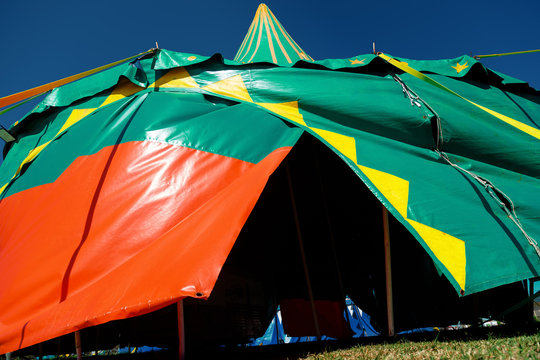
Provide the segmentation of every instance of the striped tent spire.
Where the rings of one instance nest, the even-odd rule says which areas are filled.
[[[314,61],[292,38],[287,32],[269,8],[262,2],[258,8],[246,35],[234,59],[236,61],[244,63],[263,62],[268,62],[285,66],[293,64],[299,60]]]

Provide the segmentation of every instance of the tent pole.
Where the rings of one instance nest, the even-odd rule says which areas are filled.
[[[81,340],[80,331],[75,331],[75,344],[76,348],[77,360],[81,360],[82,358],[82,351]]]
[[[6,358],[6,360],[10,360],[13,358],[11,357],[12,353],[10,352],[9,352],[5,354]]]
[[[317,337],[320,342],[321,338],[321,335],[313,294],[307,263],[305,254],[303,241],[297,209],[294,194],[292,183],[291,173],[289,165],[288,158],[285,162],[286,171],[287,173],[288,185],[291,203],[292,208],[296,227],[297,237],[299,244],[303,267],[310,303],[314,325]]]
[[[531,299],[533,300],[529,302],[529,307],[528,305],[529,311],[529,316],[530,316],[529,320],[533,323],[535,322],[534,308],[535,308],[534,304],[536,299]],[[540,278],[536,277],[535,278],[531,278],[528,280],[529,286],[529,296],[531,296],[535,293],[534,288],[535,282],[539,280]]]
[[[394,336],[395,333],[394,328],[393,297],[392,288],[391,257],[390,250],[390,236],[389,225],[388,212],[385,206],[382,204],[383,216],[384,240],[385,262],[386,288],[387,317],[388,321],[388,336]]]
[[[185,358],[185,338],[184,317],[183,300],[179,300],[177,303],[177,307],[178,327],[179,349],[179,360],[184,360]]]

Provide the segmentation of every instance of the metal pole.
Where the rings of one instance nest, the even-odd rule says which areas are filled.
[[[82,358],[82,351],[81,340],[80,331],[75,331],[75,344],[76,348],[77,360],[81,360]]]
[[[9,352],[5,354],[6,356],[6,360],[11,360],[11,356],[12,354],[13,353]]]
[[[185,338],[184,317],[183,300],[179,300],[177,303],[177,307],[178,327],[179,349],[179,360],[184,360],[185,358]]]
[[[385,260],[386,289],[387,316],[388,322],[388,336],[394,336],[395,333],[394,328],[393,298],[392,287],[391,259],[390,248],[390,236],[389,227],[388,212],[384,205],[382,206],[383,214],[384,242]]]
[[[300,225],[293,189],[290,169],[289,167],[288,160],[286,160],[285,164],[287,175],[291,204],[293,212],[296,228],[297,235],[302,261],[304,273],[306,279],[306,283],[309,297],[313,320],[316,333],[318,340],[321,340],[321,334],[315,305],[311,283],[306,259]]]

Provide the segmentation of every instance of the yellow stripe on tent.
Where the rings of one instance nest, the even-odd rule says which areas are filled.
[[[247,61],[248,63],[252,61],[252,60],[256,54],[259,48],[262,34],[262,24],[259,24],[259,28],[257,41],[255,49],[252,55],[248,61]],[[259,13],[257,22],[260,22],[260,13]],[[249,52],[249,49],[248,50]]]
[[[432,85],[466,101],[471,104],[483,110],[493,116],[518,129],[540,140],[540,130],[531,126],[527,125],[505,115],[499,113],[476,103],[466,98],[452,90],[426,75],[412,68],[405,63],[401,62],[381,53],[377,55],[389,63],[405,72],[410,74],[421,80],[422,80]]]
[[[269,22],[272,32],[283,54],[288,62],[288,63],[292,63],[292,62],[289,56],[280,40],[273,23],[270,18]],[[267,9],[265,9],[266,14],[268,19],[269,17]]]
[[[307,59],[313,61],[313,59],[303,51],[297,43],[290,36],[277,19],[270,9],[268,9],[268,12],[289,44],[301,59]]]
[[[436,258],[444,265],[454,279],[462,289],[465,289],[466,269],[466,261],[465,242],[439,230],[429,226],[407,218],[408,201],[409,193],[409,182],[401,178],[391,174],[363,166],[358,164],[356,156],[355,139],[349,136],[325,130],[310,128],[314,131],[331,145],[348,158],[352,160],[362,172],[390,203],[417,232],[431,250]]]
[[[248,47],[245,53],[242,57],[240,57],[241,55],[239,51],[238,54],[238,61],[242,61],[249,52],[251,48],[256,33],[259,26],[260,16],[260,9],[257,9],[257,11],[255,15],[254,20],[252,23],[256,24],[255,25],[252,32]]]
[[[243,40],[241,45],[234,59],[236,61],[238,61],[238,59],[248,41],[248,40],[252,33],[253,29],[255,25],[255,21],[250,24],[250,26],[246,35]]]
[[[357,164],[356,141],[354,137],[323,129],[308,126],[305,122],[302,115],[299,111],[298,101],[280,103],[255,103],[258,105],[292,122],[307,128],[314,132],[343,155],[352,161],[391,204],[416,231],[433,253],[436,258],[444,265],[461,288],[465,290],[466,272],[466,259],[465,242],[439,230],[411,219],[407,217],[409,190],[409,182],[401,178],[391,174]],[[253,102],[240,74],[203,87],[203,90],[249,102]]]
[[[273,44],[272,37],[270,33],[269,20],[266,12],[264,10],[263,13],[263,22],[265,30],[267,35],[267,39],[269,47],[273,62],[277,64],[277,60]]]

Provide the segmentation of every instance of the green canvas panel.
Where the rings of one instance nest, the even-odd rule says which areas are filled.
[[[206,61],[211,57],[188,53],[182,53],[171,51],[164,49],[160,49],[157,53],[153,67],[156,70],[163,70],[170,69],[175,67],[179,67],[197,64]]]
[[[390,211],[416,238],[459,293],[468,294],[539,275],[540,258],[516,224],[509,219],[497,200],[464,169],[489,180],[512,200],[524,230],[533,238],[540,239],[540,227],[536,217],[540,210],[540,146],[537,138],[500,120],[466,101],[375,59],[374,55],[366,56],[365,64],[377,64],[376,71],[367,73],[363,64],[356,64],[358,71],[343,66],[355,58],[319,62],[322,67],[280,66],[265,64],[233,65],[217,56],[211,58],[160,50],[154,59],[145,59],[139,62],[149,84],[165,75],[169,70],[183,65],[197,86],[186,88],[147,88],[128,98],[99,109],[49,145],[39,156],[39,161],[46,161],[48,169],[40,169],[36,159],[8,189],[7,195],[38,184],[37,178],[53,181],[76,155],[62,155],[82,136],[95,131],[100,141],[81,149],[81,153],[91,153],[104,144],[113,144],[116,134],[111,129],[112,112],[135,98],[145,96],[124,139],[177,142],[182,145],[254,162],[266,152],[257,152],[259,140],[254,142],[208,135],[203,124],[209,124],[223,132],[237,127],[250,139],[265,139],[267,125],[284,134],[280,143],[291,144],[299,132],[288,132],[295,126],[309,132],[331,148],[341,157]],[[412,66],[429,73],[432,78],[468,99],[538,130],[540,115],[540,100],[534,91],[516,92],[487,70],[475,60],[466,56],[455,59],[413,62],[405,59]],[[57,96],[72,101],[72,107],[49,111],[44,117],[31,119],[17,130],[23,141],[11,149],[2,167],[2,181],[8,180],[29,150],[53,138],[73,108],[98,107],[114,88],[103,89],[97,96],[77,101],[64,88],[57,90]],[[384,184],[374,178],[370,171],[408,187],[405,214]],[[451,237],[453,242],[464,249],[460,260],[448,260],[448,250],[436,240],[426,238],[426,228],[433,233]],[[437,152],[433,125],[438,115],[442,140],[439,149],[464,170],[450,166]],[[269,104],[296,104],[289,109],[297,115],[276,113]],[[84,94],[92,93],[91,77],[72,87]],[[458,76],[452,74],[454,63],[471,64]],[[406,95],[403,86],[421,97],[416,104]],[[191,118],[175,125],[177,111]],[[257,115],[261,122],[251,123],[251,114],[268,113],[266,117]],[[198,106],[213,107],[216,111],[197,113]],[[114,73],[105,85],[116,84],[120,75]],[[154,124],[156,129],[176,129],[164,138],[165,131],[152,131]],[[226,85],[223,92],[214,87],[219,82]],[[198,140],[185,142],[185,133]],[[505,266],[496,266],[500,258],[505,258]],[[156,109],[163,110],[163,115],[155,117]],[[474,75],[470,70],[473,65],[479,69]],[[276,122],[278,116],[289,123]]]
[[[414,69],[419,71],[437,74],[452,77],[464,77],[474,68],[479,68],[487,77],[487,69],[477,60],[469,56],[466,55],[452,59],[430,60],[417,60],[397,57],[393,57],[400,61],[405,62]]]
[[[71,127],[62,135],[47,146],[30,165],[25,168],[24,174],[11,183],[2,196],[6,197],[29,188],[52,182],[78,157],[94,154],[104,147],[132,141],[148,141],[166,143],[201,150],[250,162],[257,163],[277,147],[293,146],[302,132],[300,129],[288,126],[281,120],[270,114],[249,106],[232,102],[213,101],[197,93],[182,94],[150,91],[146,90],[96,110]],[[74,109],[70,107],[50,114],[24,133],[16,147],[6,155],[0,174],[0,181],[2,185],[9,182],[28,153],[36,147],[52,139]],[[79,104],[76,108],[83,109],[96,100],[92,98],[86,102]]]

